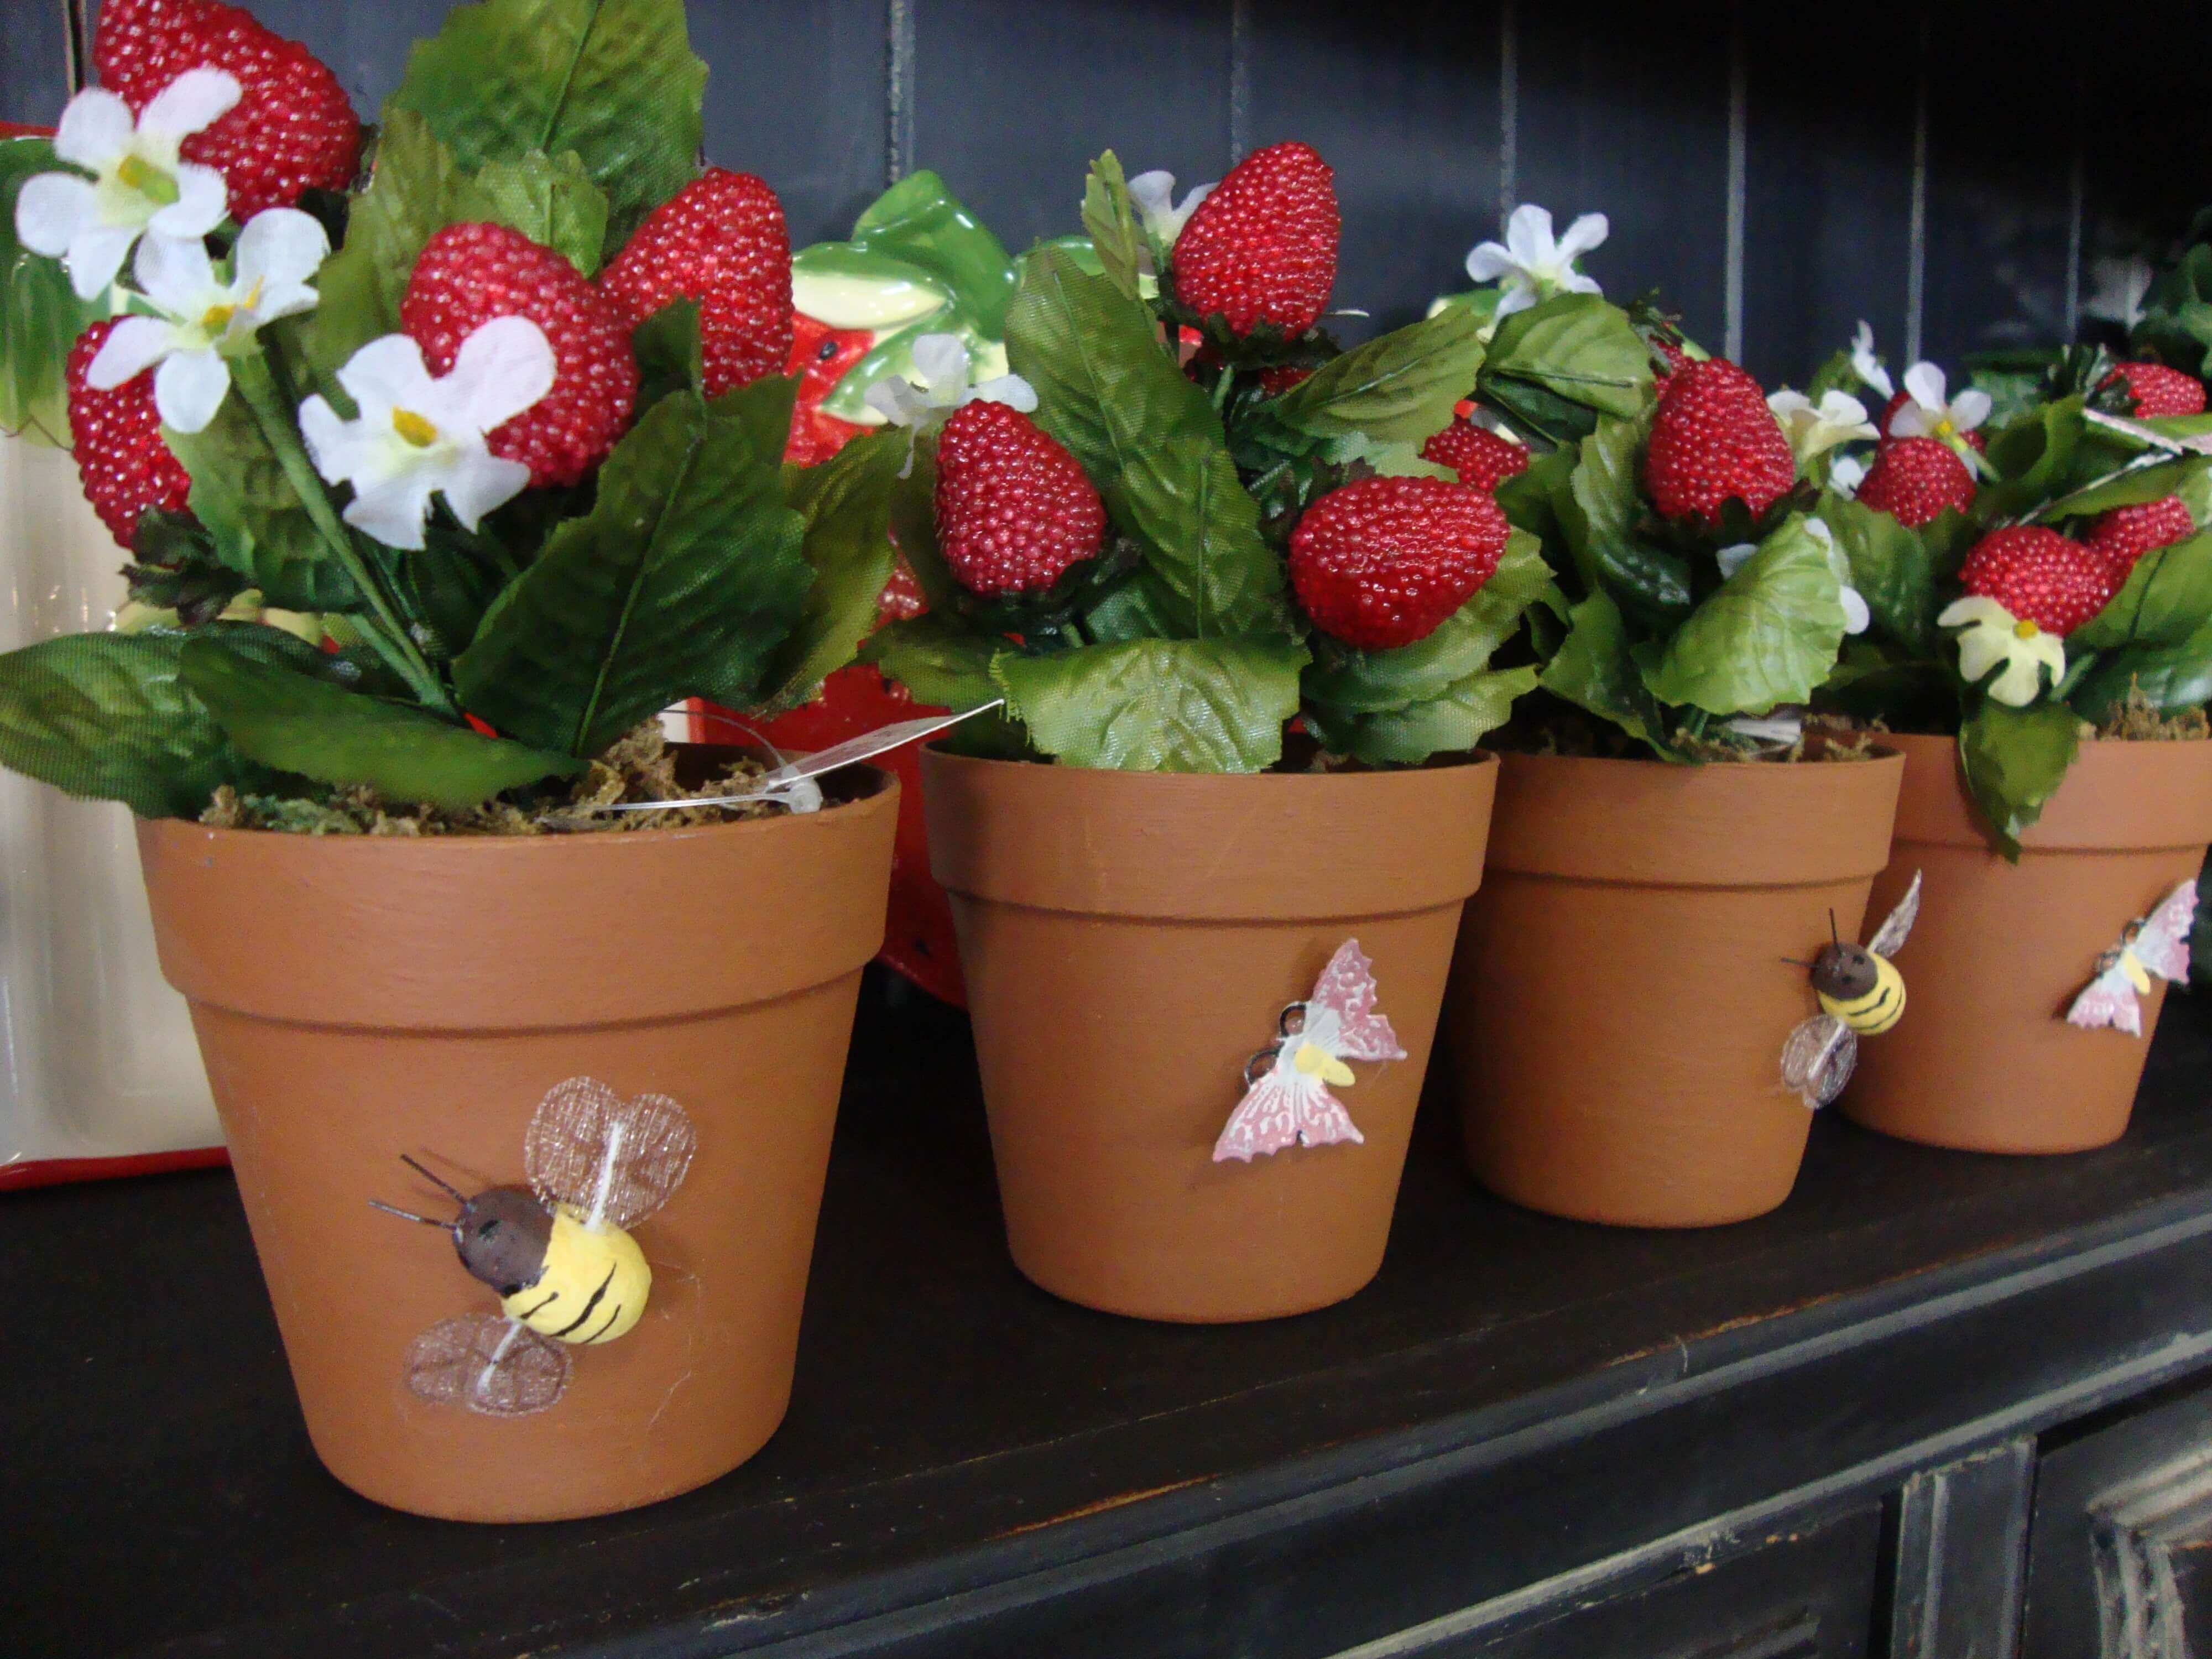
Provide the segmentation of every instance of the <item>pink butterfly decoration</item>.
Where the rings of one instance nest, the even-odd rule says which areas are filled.
[[[2139,989],[2147,986],[2149,973],[2172,981],[2185,982],[2191,967],[2187,943],[2199,899],[2195,879],[2179,883],[2148,915],[2129,923],[2118,945],[2100,957],[2092,981],[2076,997],[2065,1017],[2069,1024],[2087,1029],[2110,1027],[2139,1037],[2142,1034]]]
[[[1324,1067],[1335,1070],[1340,1086],[1350,1080],[1344,1060],[1382,1060],[1407,1059],[1386,1017],[1375,1011],[1377,992],[1370,962],[1353,939],[1340,946],[1321,974],[1311,999],[1284,1010],[1277,1043],[1255,1054],[1247,1068],[1247,1091],[1217,1140],[1212,1161],[1247,1160],[1299,1143],[1308,1146],[1364,1139],[1342,1104],[1328,1090]],[[1267,1066],[1255,1079],[1252,1074],[1263,1060]]]

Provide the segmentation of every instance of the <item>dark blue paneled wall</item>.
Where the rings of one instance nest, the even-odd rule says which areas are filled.
[[[1131,170],[1165,166],[1188,185],[1215,177],[1247,149],[1292,136],[1314,143],[1337,168],[1347,238],[1337,302],[1396,323],[1463,280],[1460,261],[1515,200],[1610,215],[1614,235],[1588,263],[1615,298],[1657,287],[1700,340],[1737,354],[1769,383],[1802,377],[1865,316],[1893,356],[1915,343],[1929,356],[2057,339],[2072,331],[2100,256],[2156,242],[2212,195],[2212,46],[2155,16],[2064,17],[1984,4],[1826,12],[1690,0],[1671,6],[1492,0],[1416,4],[1351,0],[692,0],[694,45],[711,66],[706,139],[711,160],[761,173],[780,189],[798,242],[836,237],[887,179],[915,167],[937,167],[1012,246],[1073,228],[1084,161],[1110,143]],[[435,27],[445,0],[248,0],[257,16],[322,54],[369,118],[401,70],[410,41]],[[65,0],[0,0],[0,119],[50,122],[67,90]]]

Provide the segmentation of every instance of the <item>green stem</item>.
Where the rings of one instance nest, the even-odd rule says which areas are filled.
[[[1223,411],[1228,400],[1235,372],[1232,366],[1224,363],[1213,392],[1212,402],[1217,413]]]
[[[398,617],[380,584],[362,560],[348,531],[338,518],[278,391],[267,358],[258,349],[232,362],[234,379],[306,512],[374,612],[374,623],[362,617],[362,631],[385,661],[425,706],[450,715],[459,712]]]

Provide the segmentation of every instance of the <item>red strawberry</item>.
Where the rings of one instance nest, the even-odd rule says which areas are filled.
[[[1340,218],[1330,168],[1313,148],[1291,141],[1255,151],[1237,165],[1192,214],[1174,246],[1171,263],[1176,296],[1201,318],[1219,313],[1234,333],[1243,336],[1264,322],[1293,336],[1310,329],[1326,307],[1335,277]]]
[[[1289,568],[1298,600],[1320,631],[1360,649],[1389,649],[1426,638],[1493,574],[1510,530],[1504,512],[1487,492],[1431,477],[1374,477],[1344,485],[1321,496],[1301,517],[1290,540]]]
[[[1875,423],[1878,436],[1877,446],[1878,452],[1894,443],[1907,441],[1891,434],[1892,423],[1899,411],[1913,400],[1908,392],[1900,391],[1893,394],[1876,418]],[[1986,451],[1986,439],[1979,428],[1955,434],[1977,452]]]
[[[574,483],[604,456],[629,422],[640,379],[626,333],[603,296],[560,254],[504,226],[461,222],[434,234],[417,260],[400,307],[401,327],[421,345],[433,374],[448,373],[463,342],[482,324],[506,314],[526,317],[543,330],[556,355],[556,377],[544,398],[489,434],[490,453],[529,465],[533,485]]]
[[[91,389],[84,380],[92,360],[117,323],[104,319],[86,329],[74,343],[65,365],[68,412],[75,457],[85,495],[117,541],[127,548],[132,546],[142,513],[149,508],[185,511],[190,477],[161,438],[150,369],[107,392]]]
[[[1655,386],[1662,391],[1673,376],[1693,360],[1674,342],[1660,337],[1650,337],[1647,343],[1663,361],[1663,366],[1654,371]]]
[[[1670,376],[1658,404],[1644,465],[1644,484],[1660,514],[1668,519],[1694,518],[1710,527],[1717,524],[1725,501],[1740,499],[1756,519],[1795,485],[1796,463],[1788,441],[1753,378],[1732,362],[1716,358],[1688,363]]]
[[[678,295],[698,301],[707,396],[785,370],[793,346],[791,259],[784,214],[773,189],[753,175],[711,168],[651,212],[597,280],[625,326],[631,329]]]
[[[332,72],[302,46],[273,33],[242,9],[215,0],[104,0],[99,12],[94,52],[100,82],[138,112],[180,74],[193,68],[213,67],[230,72],[240,84],[241,99],[227,114],[181,144],[181,159],[216,167],[226,176],[232,218],[240,222],[267,207],[293,205],[310,186],[342,191],[354,179],[360,159],[361,129],[347,95]]]
[[[2153,501],[2110,509],[2092,521],[2082,536],[2083,544],[2106,560],[2118,581],[2124,582],[2137,560],[2146,553],[2194,535],[2197,528],[2188,508],[2178,495],[2168,495]]]
[[[1973,477],[1964,461],[1944,442],[1927,436],[1896,440],[1881,447],[1856,495],[1860,503],[1890,514],[1904,526],[1915,529],[1935,520],[1947,507],[1965,511],[1972,506],[1977,491]]]
[[[2046,527],[2025,526],[2000,530],[1983,538],[1969,551],[1960,570],[1961,581],[1967,593],[1993,599],[2014,616],[2061,637],[2081,627],[2101,611],[2119,586],[2109,563],[2094,551]]]
[[[811,317],[796,312],[792,315],[793,344],[783,372],[799,377],[786,460],[799,465],[813,465],[833,456],[849,439],[866,430],[865,427],[823,412],[819,406],[842,378],[867,351],[873,337],[868,331],[837,331]]]
[[[2204,384],[2193,375],[2152,362],[2122,362],[2099,386],[2101,391],[2122,382],[2134,400],[2134,414],[2141,419],[2203,414],[2208,405]]]
[[[1455,418],[1450,425],[1430,437],[1420,452],[1422,459],[1453,470],[1462,484],[1492,492],[1505,479],[1525,471],[1530,458],[1526,446],[1462,418]]]
[[[934,510],[941,556],[957,580],[974,592],[988,595],[1042,591],[1051,586],[1070,566],[1098,552],[1106,525],[1101,498],[1072,454],[1025,416],[1006,404],[976,400],[957,408],[942,428],[938,448]]]

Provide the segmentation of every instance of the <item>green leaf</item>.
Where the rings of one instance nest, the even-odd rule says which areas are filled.
[[[1839,582],[1827,563],[1826,550],[1809,530],[1803,516],[1793,513],[1724,584],[1702,603],[1667,642],[1644,678],[1650,692],[1664,703],[1693,706],[1718,715],[1764,713],[1780,704],[1805,702],[1833,668],[1845,629]]]
[[[855,438],[828,460],[814,467],[786,469],[786,501],[805,521],[802,551],[812,571],[812,580],[797,627],[777,651],[764,678],[769,713],[797,707],[816,695],[827,675],[853,661],[859,643],[875,625],[880,594],[894,568],[896,554],[887,532],[893,489],[908,451],[908,434],[893,428]]]
[[[2071,765],[2078,746],[2079,719],[2066,705],[2048,700],[2021,710],[1984,697],[1978,709],[1962,725],[1959,742],[1960,763],[1967,788],[2008,857],[2019,857],[2019,836],[2035,823]]]
[[[421,115],[467,169],[531,153],[578,154],[584,171],[607,195],[607,246],[619,246],[642,217],[693,178],[702,143],[701,106],[707,67],[690,49],[682,0],[483,0],[453,9],[438,34],[414,46],[402,83],[386,103],[386,122],[403,110]]]
[[[2148,502],[2185,491],[2201,492],[2205,476],[2212,471],[2212,459],[2193,458],[2158,465],[2136,467],[2107,482],[2075,491],[2054,502],[2038,517],[2045,522],[2070,517],[2087,517],[2114,507]]]
[[[2163,713],[2172,714],[2212,702],[2212,620],[2206,621],[2186,637],[2170,645],[2137,646],[2102,654],[2068,695],[2071,707],[2083,718],[2100,723],[2125,700],[2131,685],[2139,685],[2145,697]]]
[[[590,277],[599,268],[610,214],[608,198],[586,173],[580,156],[571,149],[555,159],[538,150],[483,166],[476,181],[489,200],[495,222],[507,225],[566,257],[583,276]]]
[[[884,677],[905,687],[918,704],[963,711],[1002,700],[1004,694],[991,672],[994,658],[1010,649],[1004,641],[981,635],[943,616],[927,614],[887,624],[864,641],[860,659],[878,668]],[[936,742],[956,753],[1000,757],[1022,757],[1034,755],[1019,726],[1000,711],[969,719],[948,731]]]
[[[569,757],[479,734],[411,706],[388,702],[270,662],[250,659],[214,638],[194,638],[184,646],[183,678],[241,751],[265,765],[339,787],[368,786],[396,802],[422,802],[454,810],[472,806],[510,788],[582,769]]]
[[[1851,583],[1868,604],[1875,632],[1924,659],[1937,656],[1942,640],[1934,620],[1942,608],[1936,586],[1942,567],[1920,533],[1900,524],[1893,516],[1831,492],[1822,493],[1816,514],[1827,525],[1850,566]]]
[[[1631,653],[1629,635],[1619,609],[1608,594],[1600,590],[1571,608],[1567,636],[1538,677],[1540,686],[1671,757],[1664,711],[1648,690]]]
[[[1139,297],[1139,259],[1143,242],[1135,222],[1121,164],[1110,149],[1094,160],[1087,176],[1081,216],[1103,273],[1123,295],[1133,300]]]
[[[1267,421],[1322,439],[1354,433],[1370,441],[1419,444],[1450,424],[1456,403],[1470,395],[1485,358],[1480,322],[1468,308],[1452,306],[1425,319],[1370,340],[1321,366],[1308,379],[1263,407]]]
[[[33,137],[0,140],[0,430],[61,447],[70,447],[64,374],[70,349],[82,330],[109,313],[106,295],[90,301],[77,300],[61,261],[34,253],[21,244],[15,232],[15,203],[24,181],[40,172],[72,171],[56,160],[50,140]]]
[[[1506,723],[1515,702],[1538,685],[1540,670],[1533,665],[1504,670],[1481,670],[1452,684],[1438,695],[1407,706],[1376,714],[1338,719],[1325,713],[1317,722],[1328,748],[1370,764],[1420,764],[1438,753],[1462,753],[1474,749],[1488,732]]]
[[[697,695],[739,708],[755,705],[769,665],[802,616],[814,575],[802,551],[805,520],[784,502],[779,459],[793,397],[790,380],[764,379],[708,403],[691,392],[667,396],[623,439],[601,468],[593,510],[556,528],[538,557],[496,605],[453,672],[465,706],[499,729],[537,747],[594,757],[644,720],[684,696]]]
[[[1261,771],[1279,759],[1284,724],[1298,710],[1298,675],[1308,657],[1304,646],[1283,640],[1144,640],[1036,658],[1004,652],[994,660],[993,675],[1036,747],[1071,765],[1135,771],[1244,773]]]
[[[161,633],[139,635],[91,634],[52,638],[0,656],[0,764],[76,795],[122,801],[141,817],[194,816],[219,784],[234,780],[236,766],[222,732],[184,683],[180,665],[183,635]]]
[[[162,429],[168,446],[191,477],[188,506],[210,534],[221,560],[262,590],[266,603],[288,610],[342,611],[361,608],[362,597],[306,508],[245,396],[234,387],[205,429],[189,434]]]
[[[640,386],[635,408],[639,417],[672,392],[688,391],[704,394],[703,354],[697,301],[687,296],[678,296],[650,315],[632,331],[631,345],[640,369]]]
[[[1829,391],[1840,391],[1863,400],[1868,390],[1861,381],[1849,348],[1835,350],[1817,369],[1805,386],[1805,395],[1816,407]]]
[[[1402,709],[1444,696],[1474,673],[1486,667],[1493,653],[1517,630],[1522,613],[1551,586],[1551,574],[1532,535],[1517,530],[1511,534],[1495,571],[1480,589],[1425,639],[1395,649],[1375,651],[1333,650],[1306,670],[1304,690],[1306,702],[1360,715]]]
[[[1086,276],[1064,252],[1054,249],[1031,259],[1006,326],[1011,366],[1037,390],[1039,424],[1072,453],[1097,487],[1115,522],[1145,550],[1137,580],[1149,601],[1185,636],[1249,635],[1284,629],[1283,565],[1259,534],[1257,506],[1241,483],[1212,404],[1160,346],[1150,309],[1119,293],[1106,278]]]
[[[1637,416],[1651,402],[1651,355],[1622,310],[1594,294],[1561,294],[1510,316],[1498,325],[1482,366],[1481,379],[1486,394],[1500,380],[1533,384],[1561,398],[1622,419]]]
[[[2177,543],[2147,552],[2136,562],[2122,588],[2095,617],[2068,636],[2066,646],[2069,653],[2080,647],[2103,650],[2133,645],[2177,646],[2212,618],[2212,532],[2202,532]]]
[[[2036,406],[2002,428],[1990,440],[1986,457],[2000,481],[1983,487],[1976,509],[1985,520],[2027,513],[2067,493],[2075,453],[2085,432],[2081,398],[2073,397]]]
[[[1668,628],[1689,615],[1692,598],[1689,567],[1682,558],[1650,544],[1636,532],[1644,511],[1638,493],[1638,467],[1650,424],[1649,413],[1637,420],[1600,419],[1595,430],[1578,446],[1579,461],[1553,495],[1553,507],[1586,589],[1609,592],[1631,618],[1647,627]]]

